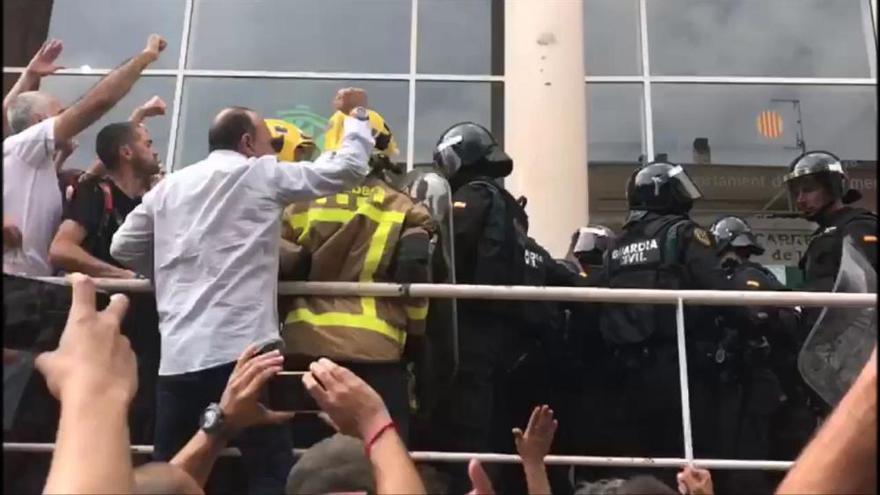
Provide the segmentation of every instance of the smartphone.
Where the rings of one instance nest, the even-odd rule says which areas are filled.
[[[318,413],[322,411],[319,406],[307,391],[302,381],[302,376],[307,372],[301,371],[297,372],[289,371],[281,371],[268,382],[269,408],[278,411],[290,411],[314,413]]]
[[[72,302],[72,289],[70,285],[5,274],[3,280],[4,331],[3,336],[3,348],[28,351],[35,353],[54,350],[58,345]],[[98,294],[97,300],[107,299],[106,295]]]

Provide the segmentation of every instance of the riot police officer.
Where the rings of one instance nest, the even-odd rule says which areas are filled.
[[[609,303],[601,306],[600,330],[608,348],[602,407],[607,409],[610,422],[604,430],[614,437],[615,455],[663,457],[683,455],[680,391],[676,343],[676,307],[672,305]],[[712,236],[687,216],[695,201],[701,197],[700,191],[680,165],[664,162],[653,162],[633,173],[627,185],[627,198],[630,214],[621,232],[606,252],[603,285],[612,288],[674,289],[720,289],[723,285],[723,279],[719,270]],[[691,396],[695,397],[695,391],[708,344],[704,344],[707,323],[714,312],[698,306],[685,306]],[[695,431],[695,443],[699,446],[700,432]]]
[[[454,265],[457,283],[496,285],[544,284],[545,265],[553,260],[535,248],[528,237],[528,219],[521,204],[495,181],[510,174],[514,163],[487,129],[471,121],[451,126],[439,139],[434,152],[434,165],[447,178],[453,192],[453,241],[455,253]],[[501,412],[507,410],[503,393],[499,394],[499,385],[534,357],[536,316],[546,314],[546,308],[517,301],[462,300],[457,300],[459,352],[458,371],[448,393],[439,399],[430,423],[433,436],[430,443],[435,449],[472,452],[487,451],[493,448],[493,428],[496,433],[504,428],[505,443],[510,445],[510,426],[504,425],[508,420]],[[452,492],[466,492],[469,488],[464,466],[449,465]],[[523,424],[528,415],[517,419],[517,424]]]
[[[848,188],[846,175],[839,158],[830,152],[822,151],[810,151],[799,156],[790,164],[789,173],[783,177],[794,205],[804,218],[819,225],[813,233],[806,251],[798,263],[804,275],[804,289],[810,291],[831,292],[840,267],[843,239],[850,236],[854,243],[876,270],[877,266],[877,215],[862,208],[846,206],[862,198],[858,191]],[[818,310],[805,310],[805,331],[809,332],[818,314]]]
[[[836,155],[826,151],[809,151],[795,158],[790,165],[789,171],[784,177],[792,202],[805,219],[818,224],[818,228],[812,234],[807,248],[799,263],[804,277],[804,289],[810,291],[831,292],[840,269],[844,240],[848,237],[876,271],[877,264],[877,215],[864,209],[848,206],[862,198],[858,191],[848,188],[846,175],[840,160]],[[785,435],[780,442],[781,454],[788,458],[798,453],[814,430],[818,421],[829,413],[829,406],[798,377],[793,377],[800,393],[790,399],[795,402],[807,402],[815,417],[795,421],[787,420],[781,423],[779,431]],[[821,313],[822,308],[804,308],[797,349],[801,348]]]
[[[712,416],[715,420],[717,454],[725,458],[752,459],[766,459],[771,458],[771,427],[774,417],[787,397],[778,375],[783,374],[789,384],[793,375],[797,375],[796,358],[797,354],[796,337],[799,321],[799,311],[793,308],[769,306],[750,306],[746,307],[732,307],[730,312],[715,319],[722,336],[716,354],[719,367],[718,382],[714,390],[716,411]],[[744,291],[751,290],[774,291],[787,289],[765,266],[750,260],[751,255],[760,255],[765,252],[747,222],[739,217],[727,216],[716,220],[710,229],[716,240],[716,248],[729,290]],[[718,473],[715,484],[722,492],[726,488],[751,493],[769,493],[771,484],[763,472],[742,472]]]

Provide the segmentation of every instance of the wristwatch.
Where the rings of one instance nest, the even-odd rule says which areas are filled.
[[[210,403],[203,412],[199,421],[200,428],[206,433],[210,435],[222,435],[228,433],[228,429],[225,420],[223,412],[218,403]]]
[[[348,114],[352,117],[362,121],[369,121],[369,115],[367,109],[361,106],[356,107]]]

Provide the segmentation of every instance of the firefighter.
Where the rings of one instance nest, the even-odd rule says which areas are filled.
[[[271,144],[279,160],[287,162],[307,161],[311,161],[317,152],[317,148],[312,138],[301,131],[298,127],[291,123],[280,119],[264,119],[269,129],[272,139]]]
[[[683,454],[681,403],[676,343],[676,309],[674,305],[608,303],[602,305],[599,321],[600,331],[607,346],[602,407],[606,409],[609,423],[603,430],[613,437],[614,455],[662,457],[677,457]],[[691,220],[688,214],[701,193],[681,166],[665,162],[653,162],[631,174],[627,187],[627,200],[630,211],[621,233],[611,244],[606,254],[602,285],[611,288],[674,289],[721,289],[724,283],[714,251],[715,244],[712,235]],[[696,409],[707,382],[700,377],[711,365],[715,336],[707,328],[715,311],[699,306],[685,305],[685,317],[691,397]],[[694,417],[695,450],[699,456],[701,444],[710,442],[709,435],[698,429],[699,418]]]
[[[723,337],[718,348],[719,380],[715,388],[716,420],[718,455],[724,458],[751,459],[771,459],[772,424],[774,417],[781,409],[787,398],[780,376],[790,379],[798,373],[796,363],[797,352],[796,341],[800,314],[799,309],[773,306],[750,306],[746,307],[732,307],[730,314],[715,318]],[[742,291],[754,290],[769,291],[783,291],[787,289],[766,267],[749,259],[754,255],[759,256],[765,252],[747,222],[739,217],[729,216],[718,219],[710,228],[717,242],[717,252],[729,290]],[[715,484],[722,491],[743,491],[751,493],[770,493],[772,484],[764,472],[742,472],[719,473]]]
[[[391,187],[386,180],[387,170],[399,168],[391,160],[397,149],[392,133],[378,112],[368,111],[376,146],[370,160],[371,171],[363,184],[347,192],[291,205],[285,210],[282,237],[297,248],[286,254],[292,261],[283,263],[283,277],[311,281],[429,283],[429,239],[434,229],[433,221],[425,208],[415,204],[408,196]],[[404,354],[408,339],[423,335],[427,304],[427,299],[326,296],[296,296],[283,302],[280,309],[285,316],[282,332],[288,354],[285,366],[300,370],[317,357],[327,357],[350,368],[378,391],[387,405],[402,438],[408,437],[411,381]],[[341,128],[344,116],[339,112],[331,118],[324,152],[333,152],[341,145]]]

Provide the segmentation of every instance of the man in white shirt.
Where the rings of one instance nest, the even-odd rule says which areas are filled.
[[[152,274],[160,320],[161,353],[158,383],[154,458],[168,461],[195,432],[198,415],[204,411],[202,418],[223,418],[217,404],[238,357],[249,344],[264,345],[279,339],[277,288],[281,212],[291,202],[308,200],[347,190],[361,183],[369,171],[367,162],[374,143],[367,120],[365,92],[358,89],[344,89],[337,93],[333,106],[353,118],[346,119],[342,149],[323,155],[315,162],[278,163],[266,124],[255,111],[240,107],[225,108],[216,116],[209,131],[209,157],[169,175],[145,195],[114,235],[110,250],[112,257],[138,273]],[[281,425],[249,430],[238,438],[249,479],[249,493],[281,493],[293,461],[289,432]],[[218,433],[203,421],[200,427],[210,434]]]
[[[167,43],[159,35],[151,35],[144,50],[110,73],[68,109],[64,109],[57,98],[39,91],[22,92],[13,98],[6,109],[9,126],[13,134],[3,140],[3,191],[4,233],[8,226],[16,226],[20,232],[20,243],[4,244],[3,273],[45,276],[53,274],[48,259],[49,246],[61,221],[62,200],[54,157],[56,150],[69,143],[76,135],[99,119],[127,94],[145,68],[158,58]]]

